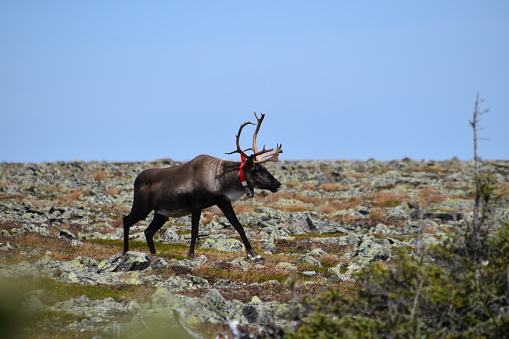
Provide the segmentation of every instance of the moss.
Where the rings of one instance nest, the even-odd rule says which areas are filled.
[[[185,258],[184,256],[173,253],[176,252],[187,252],[189,246],[185,244],[173,243],[164,243],[158,242],[155,244],[158,255],[167,257],[172,256],[177,256],[174,258],[183,257],[179,259]],[[118,247],[119,252],[123,250],[123,240],[97,239],[92,239],[84,241],[87,243],[97,244],[99,245],[111,247]],[[148,251],[148,247],[145,241],[129,241],[129,250],[143,250]]]
[[[38,311],[30,315],[30,321],[25,321],[20,331],[21,337],[32,338],[57,338],[63,336],[70,338],[90,338],[100,334],[100,332],[70,331],[62,331],[62,328],[75,322],[78,322],[87,318],[88,317],[75,315],[63,312],[51,311]]]

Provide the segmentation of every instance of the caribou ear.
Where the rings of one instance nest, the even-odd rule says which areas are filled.
[[[249,157],[246,161],[244,167],[247,171],[252,171],[254,168],[254,163],[252,157]]]

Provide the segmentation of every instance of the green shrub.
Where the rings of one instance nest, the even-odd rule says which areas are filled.
[[[288,338],[414,338],[418,337],[437,338],[509,338],[509,289],[508,285],[509,263],[509,222],[503,222],[496,232],[489,237],[483,234],[483,238],[487,239],[482,248],[482,259],[479,263],[470,256],[468,234],[455,238],[448,243],[430,250],[426,255],[418,256],[412,255],[400,250],[396,258],[390,265],[380,262],[376,262],[359,271],[355,278],[359,284],[359,288],[352,287],[351,293],[345,293],[331,288],[307,303],[310,312],[296,331],[287,334]]]

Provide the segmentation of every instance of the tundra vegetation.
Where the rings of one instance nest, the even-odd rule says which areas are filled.
[[[391,338],[406,337],[451,338],[507,338],[509,330],[509,161],[482,161],[477,155],[472,162],[458,160],[432,161],[405,159],[397,161],[307,161],[268,163],[267,168],[285,187],[276,193],[259,192],[254,198],[241,200],[232,206],[253,246],[266,260],[259,262],[247,260],[240,237],[216,206],[203,210],[197,244],[197,258],[187,258],[191,236],[190,217],[171,218],[156,235],[157,255],[150,256],[143,231],[149,223],[143,220],[131,228],[130,251],[123,255],[123,233],[122,216],[129,213],[133,191],[132,183],[137,174],[146,168],[175,166],[179,164],[169,159],[135,163],[85,162],[80,161],[30,164],[0,163],[0,332],[4,337],[65,338],[282,338]]]
[[[286,187],[275,194],[259,192],[253,199],[243,199],[233,206],[254,247],[266,259],[258,263],[246,260],[242,241],[217,207],[203,211],[197,244],[200,255],[192,260],[186,257],[190,240],[189,217],[173,218],[156,234],[157,256],[150,257],[143,231],[149,223],[144,221],[132,227],[131,251],[122,256],[123,237],[122,216],[128,214],[132,196],[132,180],[142,169],[176,165],[170,160],[140,163],[59,162],[32,164],[0,164],[0,275],[1,279],[0,306],[2,332],[38,338],[55,337],[119,337],[156,335],[160,331],[194,337],[214,338],[220,333],[233,337],[228,321],[239,321],[238,329],[261,336],[276,337],[282,333],[291,338],[320,337],[503,337],[508,334],[509,182],[509,161],[491,161],[478,164],[480,173],[486,174],[480,182],[481,202],[477,242],[471,241],[475,198],[474,163],[453,159],[441,162],[404,159],[400,161],[311,161],[271,163],[266,166]]]

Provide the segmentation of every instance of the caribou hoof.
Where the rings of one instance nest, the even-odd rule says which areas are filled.
[[[252,256],[248,256],[248,258],[252,260],[254,263],[258,263],[264,261],[262,260],[266,260],[260,255],[257,255],[253,257]]]

